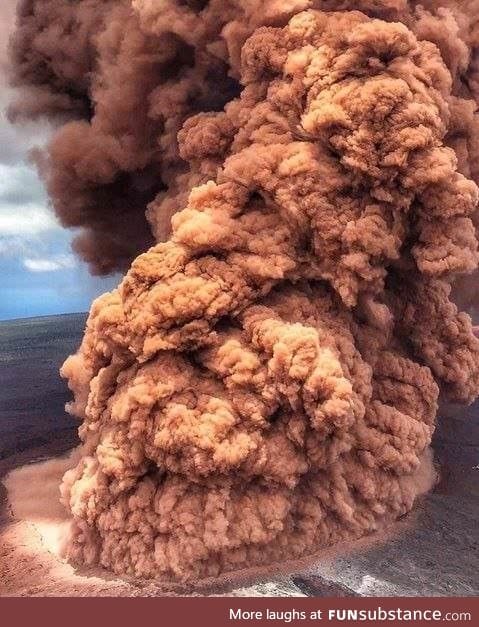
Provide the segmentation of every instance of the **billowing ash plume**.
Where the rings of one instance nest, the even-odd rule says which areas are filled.
[[[158,243],[136,259],[118,289],[94,302],[82,346],[62,367],[76,398],[69,409],[81,418],[82,459],[64,478],[61,495],[73,518],[68,554],[71,559],[142,577],[200,577],[314,553],[325,546],[369,533],[410,510],[417,496],[429,488],[432,471],[428,452],[440,393],[451,400],[469,403],[479,394],[479,341],[473,336],[470,318],[450,301],[451,282],[478,266],[478,246],[473,220],[477,205],[479,172],[475,96],[479,87],[476,55],[478,3],[424,2],[421,6],[401,0],[351,2],[299,0],[181,2],[28,0],[21,5],[18,31],[13,44],[18,84],[28,84],[31,96],[15,112],[17,116],[53,112],[67,117],[40,163],[55,207],[65,225],[84,227],[76,247],[98,272],[121,267],[148,242],[149,229]]]

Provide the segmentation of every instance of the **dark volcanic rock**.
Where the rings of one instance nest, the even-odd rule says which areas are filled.
[[[25,450],[38,447],[57,439],[65,439],[65,446],[73,446],[76,441],[76,431],[79,423],[65,413],[64,406],[71,396],[65,383],[60,378],[58,371],[65,358],[77,348],[81,340],[86,319],[86,314],[65,315],[0,322],[0,460]]]

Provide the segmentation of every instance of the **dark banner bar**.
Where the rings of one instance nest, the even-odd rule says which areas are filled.
[[[106,625],[137,627],[142,623],[155,627],[165,627],[183,625],[190,627],[224,627],[269,625],[271,627],[287,625],[355,625],[428,625],[439,623],[450,625],[479,625],[479,598],[253,598],[176,598],[0,598],[0,615],[2,625],[42,625],[67,627]]]

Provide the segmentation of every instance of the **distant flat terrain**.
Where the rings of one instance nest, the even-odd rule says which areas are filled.
[[[291,596],[305,594],[311,596],[363,595],[368,596],[450,596],[479,595],[479,402],[468,408],[443,407],[433,443],[442,479],[436,489],[421,502],[413,513],[394,527],[386,540],[359,542],[353,551],[325,559],[323,554],[304,567],[292,566],[284,576],[267,578],[254,575],[251,587],[231,591],[234,595],[263,596]],[[14,467],[64,452],[76,444],[78,422],[65,413],[64,404],[71,396],[58,371],[65,358],[77,349],[81,340],[87,314],[70,315],[12,321],[0,323],[0,476]],[[89,578],[73,584],[60,574],[46,582],[44,577],[54,563],[54,557],[37,555],[33,564],[31,554],[24,554],[26,526],[12,520],[6,507],[6,495],[0,482],[0,522],[4,522],[6,530],[0,538],[0,597],[2,584],[8,594],[44,595],[110,594],[133,595],[166,594],[152,584],[145,588],[125,584],[116,580],[96,579],[94,588],[87,588]]]
[[[59,369],[66,357],[77,349],[81,340],[86,320],[86,314],[71,314],[0,322],[0,460],[25,450],[37,447],[63,437],[73,445],[78,422],[64,412],[65,402],[72,398],[66,383],[60,378]]]

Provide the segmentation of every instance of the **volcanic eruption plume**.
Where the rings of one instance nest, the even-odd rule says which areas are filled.
[[[439,396],[468,404],[479,394],[479,346],[468,317],[449,299],[453,281],[477,268],[478,250],[474,221],[478,197],[478,127],[475,98],[479,95],[477,2],[382,0],[265,0],[166,0],[23,0],[18,10],[18,28],[11,44],[16,83],[26,91],[12,116],[52,115],[60,126],[39,164],[62,224],[83,229],[74,247],[98,273],[124,268],[140,251],[117,290],[94,301],[80,350],[61,369],[75,395],[69,410],[81,418],[81,462],[66,474],[60,491],[73,520],[66,554],[72,560],[142,577],[199,577],[311,554],[328,545],[369,533],[411,510],[417,496],[430,487],[430,449]]]

